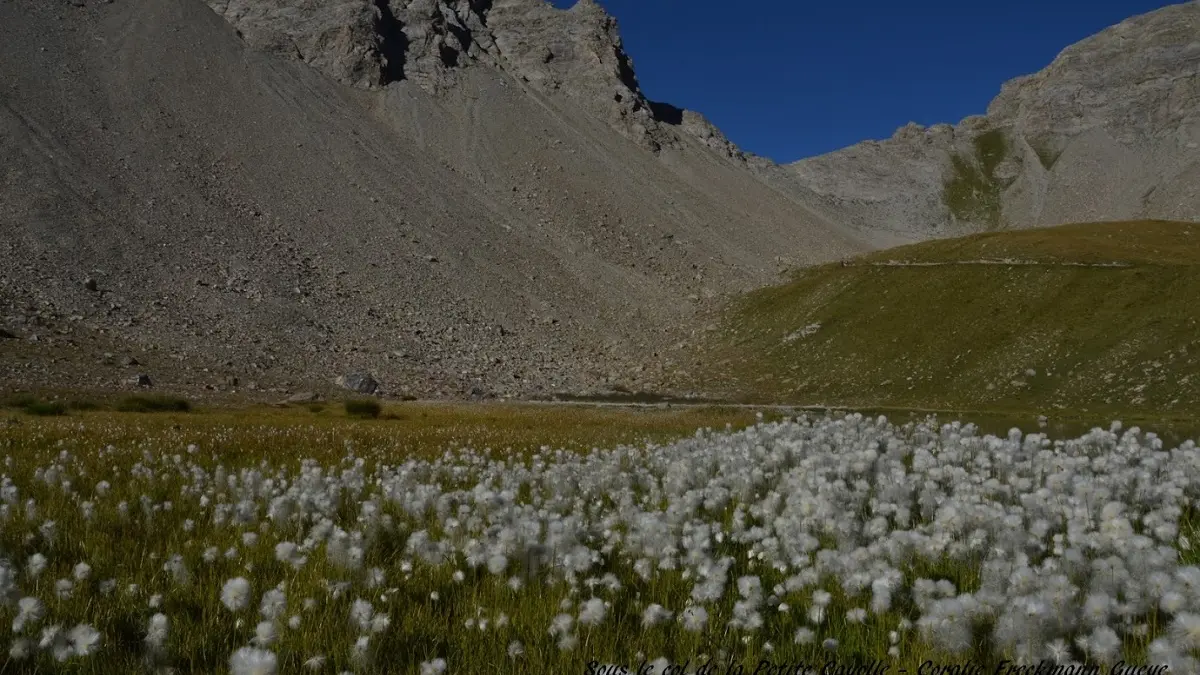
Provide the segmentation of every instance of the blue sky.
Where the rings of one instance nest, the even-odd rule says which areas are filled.
[[[598,0],[618,20],[626,48],[631,55],[642,87],[649,98],[702,112],[742,148],[784,162],[830,151],[862,140],[888,138],[896,128],[912,120],[927,125],[982,113],[1005,80],[1042,69],[1066,46],[1126,18],[1174,3],[1158,0],[1015,0],[981,3],[935,0],[902,3],[886,0],[818,2],[794,0],[767,3],[707,0]],[[552,0],[557,7],[571,7],[575,0]]]

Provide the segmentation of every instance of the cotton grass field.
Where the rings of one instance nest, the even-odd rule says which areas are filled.
[[[758,419],[743,411],[709,410],[654,412],[473,408],[471,413],[409,406],[378,420],[352,421],[325,411],[140,415],[103,412],[0,420],[0,625],[6,633],[1,672],[404,673],[744,672],[749,673],[992,673],[999,665],[1081,664],[1043,672],[1196,673],[1200,642],[1200,541],[1192,504],[1200,490],[1200,452],[1192,442],[1169,448],[1156,435],[1117,424],[1065,441],[1020,432],[986,437],[970,424],[906,423],[859,415]]]

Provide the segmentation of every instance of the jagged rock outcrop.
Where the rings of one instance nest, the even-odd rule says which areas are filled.
[[[863,229],[884,229],[910,239],[952,235],[992,227],[1022,227],[1080,221],[1137,218],[1200,219],[1200,149],[1200,3],[1188,2],[1129,19],[1064,50],[1046,70],[1006,83],[984,116],[971,117],[958,124],[924,128],[914,124],[901,128],[890,140],[865,142],[836,152],[791,164],[785,182],[816,194],[826,214]]]
[[[568,10],[558,9],[545,0],[207,0],[211,7],[236,27],[245,40],[256,48],[302,61],[349,85],[368,88],[408,79],[433,94],[455,85],[457,72],[476,64],[488,64],[546,93],[568,95],[583,109],[644,146],[655,150],[680,141],[672,126],[728,157],[742,157],[740,151],[700,114],[649,101],[639,87],[631,59],[623,47],[615,19],[593,0],[581,0]]]

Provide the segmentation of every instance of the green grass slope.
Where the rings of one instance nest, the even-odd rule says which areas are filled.
[[[988,233],[885,250],[849,262],[799,270],[787,284],[754,292],[731,306],[719,329],[708,334],[686,386],[743,400],[868,407],[957,410],[1182,416],[1200,413],[1200,225],[1154,221],[1073,225],[1035,230]]]

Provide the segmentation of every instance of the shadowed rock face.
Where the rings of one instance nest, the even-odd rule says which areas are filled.
[[[1046,70],[1006,83],[984,116],[971,117],[956,125],[905,126],[889,140],[864,142],[846,149],[789,165],[790,184],[817,192],[829,215],[861,228],[886,228],[913,239],[953,235],[993,226],[1022,227],[1080,221],[1138,218],[1200,219],[1200,195],[1197,190],[1200,131],[1200,3],[1190,2],[1132,18],[1064,50]]]

